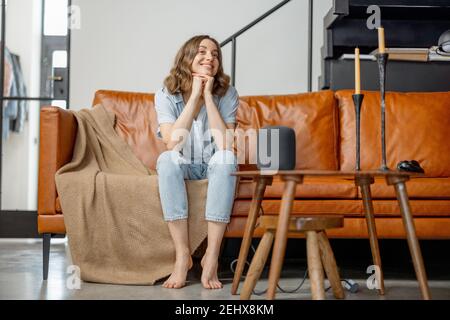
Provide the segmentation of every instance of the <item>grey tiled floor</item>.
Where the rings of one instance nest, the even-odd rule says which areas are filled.
[[[69,249],[66,239],[52,239],[49,277],[47,281],[42,281],[42,242],[38,240],[14,239],[0,239],[0,299],[142,299],[184,299],[237,300],[239,296],[231,296],[230,291],[232,274],[228,271],[222,271],[219,276],[224,284],[224,288],[220,290],[209,290],[203,289],[199,281],[200,271],[197,265],[189,274],[187,287],[179,290],[161,288],[160,283],[154,286],[131,286],[98,284],[81,282],[80,289],[69,289],[70,281],[67,268],[70,264],[70,256]],[[356,293],[347,292],[346,299],[354,300],[367,299],[421,299],[417,282],[412,279],[389,278],[385,281],[386,291],[386,296],[379,296],[376,291],[367,289],[366,279],[353,279],[360,285],[360,290]],[[433,299],[450,299],[450,276],[449,278],[429,281]],[[287,267],[280,282],[280,286],[285,289],[290,290],[297,287],[302,279],[295,264]],[[310,299],[309,283],[307,279],[298,293],[277,293],[277,299]],[[267,287],[267,278],[263,278],[258,284],[256,290],[261,291]],[[334,299],[330,289],[327,293],[327,299]],[[264,295],[259,296],[253,295],[252,299],[265,299]]]

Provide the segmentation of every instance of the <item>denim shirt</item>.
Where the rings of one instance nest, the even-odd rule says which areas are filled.
[[[197,164],[208,163],[211,157],[217,149],[212,136],[209,130],[208,118],[205,104],[200,110],[197,116],[193,121],[189,136],[186,140],[181,152],[184,159],[188,162]],[[181,93],[170,94],[165,87],[157,91],[155,95],[155,107],[157,114],[158,124],[167,123],[174,123],[182,112],[185,106],[184,100]],[[230,85],[224,96],[220,97],[215,95],[213,97],[215,104],[218,108],[223,120],[227,124],[236,124],[236,112],[239,105],[239,97],[235,88]],[[162,138],[159,125],[156,133],[158,138]]]

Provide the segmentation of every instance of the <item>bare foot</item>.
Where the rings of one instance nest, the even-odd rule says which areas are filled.
[[[219,281],[217,273],[218,267],[218,258],[213,255],[211,255],[206,252],[201,261],[201,265],[203,270],[201,277],[201,281],[204,288],[209,289],[221,289],[223,284]]]
[[[166,288],[174,288],[178,289],[183,287],[185,284],[188,271],[192,266],[193,262],[189,252],[183,255],[177,256],[173,272],[168,279],[164,282],[162,286]]]

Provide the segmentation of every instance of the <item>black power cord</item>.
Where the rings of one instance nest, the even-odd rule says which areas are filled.
[[[292,290],[283,289],[279,284],[277,284],[278,292],[285,293],[295,293],[299,291],[303,285],[307,277],[308,271],[306,268],[303,278],[297,288],[296,288]],[[265,294],[267,291],[267,287],[265,290],[261,291],[256,291],[253,289],[252,293],[259,296]],[[236,259],[231,262],[230,267],[231,270],[234,276],[235,270],[233,266],[238,260],[239,259],[237,259]],[[251,248],[254,255],[256,251],[253,245],[252,244]],[[247,259],[246,264],[250,264]]]
[[[359,289],[359,285],[351,279],[344,279],[340,281],[344,283],[344,288],[352,293],[356,293]],[[288,290],[284,289],[278,284],[277,285],[278,292],[287,293],[291,294],[292,293],[296,293],[300,290],[304,283],[307,277],[308,273],[308,269],[306,268],[303,278],[297,288],[292,290]],[[257,292],[253,288],[252,293],[259,296],[264,294],[268,291],[267,287],[265,290]],[[234,259],[230,264],[230,269],[234,276],[235,270],[233,266],[239,259]],[[264,215],[264,211],[261,205],[260,208],[260,216]],[[253,245],[250,246],[254,255],[256,251]],[[332,287],[330,286],[324,290],[327,291]],[[250,265],[247,259],[245,264]]]
[[[294,293],[298,292],[303,285],[307,277],[308,271],[307,269],[306,269],[302,280],[296,289],[292,290],[288,290],[284,289],[278,284],[277,285],[279,292],[286,293]],[[236,259],[231,262],[230,267],[231,270],[234,276],[235,271],[233,265],[239,260],[237,259]],[[253,288],[253,294],[258,295],[262,295],[266,293],[268,289],[262,290],[264,291],[256,292]],[[260,211],[259,216],[264,215],[264,211],[262,206],[260,206]],[[256,251],[253,245],[252,244],[251,248],[254,255]],[[248,261],[244,262],[248,265],[251,265]]]

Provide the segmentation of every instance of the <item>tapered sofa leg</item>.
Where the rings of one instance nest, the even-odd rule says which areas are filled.
[[[43,280],[47,280],[48,276],[49,262],[50,246],[51,240],[51,233],[44,233],[43,236]]]

